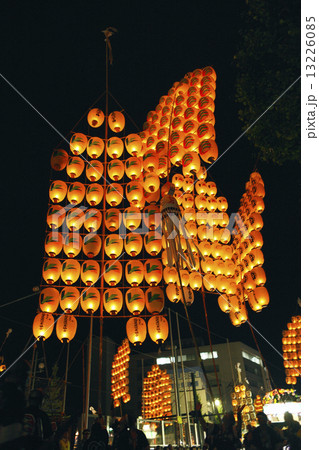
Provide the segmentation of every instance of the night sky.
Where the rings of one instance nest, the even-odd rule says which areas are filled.
[[[186,73],[209,65],[213,66],[217,74],[216,105],[216,141],[221,155],[243,132],[238,119],[234,85],[237,73],[232,59],[240,45],[238,30],[240,13],[246,6],[243,0],[191,2],[187,1],[133,2],[113,1],[25,2],[13,0],[2,13],[2,74],[63,136],[70,137],[70,131],[88,132],[85,118],[75,130],[74,126],[105,90],[105,41],[101,31],[110,26],[119,31],[112,36],[113,64],[110,68],[109,89],[111,94],[138,126],[138,131],[127,118],[127,134],[141,131],[148,111],[155,109],[161,96],[165,95],[175,81],[179,81]],[[50,159],[53,148],[68,148],[61,138],[5,81],[1,80],[2,126],[2,209],[1,232],[2,263],[1,276],[1,304],[29,295],[41,279],[50,174]],[[282,358],[259,334],[263,335],[281,354],[282,331],[293,314],[301,314],[296,300],[301,296],[300,279],[300,167],[298,163],[287,163],[280,167],[259,161],[257,167],[263,178],[266,190],[263,234],[266,277],[270,300],[269,306],[258,315],[249,309],[250,322],[258,330],[256,337],[276,387],[286,387]],[[217,183],[219,194],[228,198],[229,214],[236,212],[250,174],[256,167],[256,153],[244,135],[211,169],[209,177]],[[4,348],[7,366],[17,357],[26,344],[32,332],[32,324],[39,298],[35,296],[0,309],[0,344],[9,326],[14,330]],[[221,312],[217,304],[217,296],[211,295],[206,299],[213,342],[240,341],[255,347],[248,323],[235,329],[226,314]],[[200,301],[189,309],[191,319],[205,329],[204,315]],[[125,336],[125,322],[119,332],[108,319],[105,332],[120,343]],[[79,337],[88,333],[88,321],[82,320],[70,355],[75,355],[81,342]],[[60,352],[60,344],[53,334],[47,343],[52,359]],[[110,111],[120,109],[110,98]],[[183,327],[183,337],[189,337],[188,327]],[[204,338],[204,331],[196,327],[194,331]],[[104,109],[104,97],[95,105]],[[265,128],[265,133],[273,133],[276,126],[270,130]],[[184,315],[181,304],[179,312]]]

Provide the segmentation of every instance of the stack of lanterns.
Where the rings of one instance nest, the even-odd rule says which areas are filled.
[[[235,385],[233,393],[231,394],[233,411],[236,418],[237,409],[244,406],[242,413],[242,417],[243,427],[246,428],[248,424],[256,425],[256,414],[251,391],[246,389],[246,385],[240,383]]]
[[[130,346],[128,340],[124,339],[122,343],[114,357],[112,364],[111,377],[111,394],[113,401],[114,407],[120,407],[121,398],[124,403],[130,402],[129,385],[129,374]]]
[[[143,391],[142,395],[143,401],[142,414],[145,419],[153,419],[171,416],[171,391],[172,389],[170,377],[165,370],[161,370],[158,365],[153,365],[145,378],[143,382]]]
[[[254,406],[256,414],[263,411],[263,402],[260,395],[256,395],[256,397],[254,401]]]
[[[293,385],[297,383],[297,379],[301,374],[301,316],[292,316],[291,321],[287,325],[287,330],[283,330],[282,344],[283,354],[283,360],[286,376],[286,383],[289,384],[293,384]]]

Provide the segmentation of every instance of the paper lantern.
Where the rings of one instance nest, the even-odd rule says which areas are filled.
[[[211,291],[212,291],[216,290],[217,286],[216,277],[212,274],[206,274],[203,279],[203,283],[206,290]]]
[[[76,182],[69,185],[67,196],[69,203],[76,205],[82,202],[83,199],[85,194],[85,188],[83,184],[78,182]]]
[[[153,231],[161,225],[161,214],[158,206],[154,205],[149,205],[144,208],[143,213],[143,221],[147,228]]]
[[[76,319],[73,315],[67,314],[63,314],[57,319],[56,324],[56,332],[58,339],[62,342],[67,342],[71,341],[74,337],[76,333],[77,327],[77,323]]]
[[[100,127],[103,123],[105,118],[103,111],[98,108],[94,108],[90,110],[87,116],[87,120],[90,126],[94,128]]]
[[[56,229],[60,227],[64,221],[65,217],[65,210],[62,206],[56,205],[52,205],[49,209],[47,215],[47,222],[48,226],[52,229]]]
[[[122,220],[122,216],[121,212],[117,209],[115,208],[111,208],[106,211],[105,216],[105,225],[108,230],[112,232],[118,230],[121,224]]]
[[[59,278],[61,274],[61,263],[59,259],[53,258],[47,258],[44,263],[42,275],[47,284],[52,284],[56,282]]]
[[[129,178],[133,180],[137,179],[141,175],[142,169],[142,164],[141,160],[137,157],[131,157],[126,160],[125,165],[125,172],[128,177]]]
[[[129,201],[131,205],[134,205],[140,202],[143,198],[144,197],[143,192],[143,188],[142,184],[135,180],[133,180],[126,184],[126,197],[128,201]]]
[[[134,257],[140,253],[143,247],[143,240],[140,234],[134,233],[128,233],[125,238],[124,243],[125,252]]]
[[[170,159],[171,164],[178,166],[182,165],[182,160],[184,156],[185,152],[184,147],[183,149],[182,145],[175,144],[175,145],[170,146],[168,153],[169,161]]]
[[[176,303],[180,301],[181,297],[181,292],[179,286],[175,283],[169,283],[166,288],[166,294],[168,298],[171,302]]]
[[[78,232],[74,232],[64,236],[64,240],[63,249],[64,252],[68,258],[73,258],[77,256],[80,252],[82,247],[82,239],[79,233]]]
[[[142,141],[140,136],[136,134],[129,134],[125,139],[125,146],[128,153],[133,156],[138,157],[136,156],[141,156],[142,148]]]
[[[86,192],[86,199],[89,204],[89,205],[93,206],[97,205],[102,201],[103,195],[103,188],[100,184],[94,183],[92,183],[87,187]]]
[[[117,258],[122,254],[123,250],[123,239],[117,234],[111,234],[106,237],[104,245],[104,249],[107,256],[112,259],[116,259]]]
[[[159,202],[160,196],[160,189],[158,189],[152,193],[145,190],[144,191],[144,200],[149,203],[151,204],[155,204],[155,203]]]
[[[83,172],[85,165],[84,160],[80,157],[74,156],[70,158],[66,168],[67,173],[70,178],[78,178]]]
[[[68,259],[63,262],[61,270],[61,278],[64,283],[68,285],[72,285],[73,284],[77,281],[80,275],[81,267],[78,261],[73,259]]]
[[[83,237],[83,252],[87,257],[91,258],[96,257],[99,253],[101,249],[102,243],[100,236],[95,233],[91,233]]]
[[[123,178],[124,174],[124,166],[123,162],[119,159],[114,159],[108,163],[107,167],[107,171],[109,176],[111,180],[116,181],[120,180]]]
[[[83,290],[82,289],[80,301],[82,310],[86,312],[87,313],[91,313],[95,312],[98,308],[100,304],[100,295],[99,290],[93,287],[90,287]]]
[[[123,222],[126,228],[132,231],[136,230],[140,225],[141,224],[142,214],[138,208],[136,207],[131,206],[131,207],[125,209],[123,213]]]
[[[232,307],[227,294],[223,294],[218,297],[218,304],[220,308],[224,313],[228,313],[231,311]]]
[[[160,187],[160,181],[158,175],[157,175],[154,173],[147,173],[147,174],[144,178],[143,182],[143,186],[146,192],[153,193],[157,191]]]
[[[84,211],[80,208],[73,208],[68,211],[66,218],[66,223],[69,230],[74,231],[78,231],[81,227],[84,222],[85,218]]]
[[[86,175],[89,180],[93,182],[96,181],[98,181],[103,175],[104,171],[103,164],[99,161],[89,161],[86,165]]]
[[[145,298],[143,290],[139,288],[134,287],[127,290],[125,296],[126,307],[131,314],[136,315],[140,314],[143,310],[145,306]]]
[[[122,271],[123,273],[122,265],[119,261],[115,260],[113,261],[107,261],[105,264],[103,274],[104,272],[104,278],[107,284],[111,286],[114,286],[118,284],[122,278]]]
[[[123,295],[120,289],[116,288],[109,288],[104,291],[103,298],[103,302],[105,311],[111,315],[116,315],[122,309],[123,305]]]
[[[155,231],[150,231],[144,235],[144,243],[145,249],[150,255],[155,256],[162,250],[162,239],[161,234]]]
[[[76,155],[82,154],[86,148],[87,144],[87,138],[84,134],[80,133],[77,133],[73,134],[70,140],[70,149],[73,154]]]
[[[116,133],[120,132],[124,129],[125,123],[125,119],[124,115],[121,112],[117,111],[113,111],[115,112],[111,112],[108,117],[108,123],[111,130]]]
[[[87,147],[87,153],[90,158],[94,159],[99,158],[102,154],[104,150],[104,141],[100,138],[96,137],[92,137],[88,142]]]
[[[190,274],[189,280],[189,284],[192,290],[197,290],[201,289],[203,282],[203,278],[201,274],[196,271],[192,271]]]
[[[100,228],[102,220],[102,215],[100,211],[96,209],[89,209],[85,211],[84,225],[85,229],[90,232],[95,232]]]
[[[68,162],[68,154],[65,150],[61,149],[57,149],[53,151],[50,162],[53,169],[57,171],[62,171],[66,166]]]
[[[155,315],[149,319],[147,326],[148,328],[148,332],[151,339],[158,344],[161,344],[167,339],[169,331],[168,323],[165,317],[160,315]]]
[[[123,196],[123,189],[121,185],[117,183],[112,183],[107,186],[106,191],[106,200],[109,205],[114,207],[119,205],[122,201],[124,197]]]
[[[54,257],[60,253],[62,249],[63,245],[63,241],[62,234],[56,231],[54,231],[48,233],[45,240],[45,250],[47,254],[51,257]]]
[[[100,272],[100,267],[97,261],[93,260],[89,260],[91,261],[86,261],[82,264],[81,269],[81,278],[84,283],[86,286],[90,286],[96,282],[99,278]]]
[[[142,282],[144,278],[144,267],[142,262],[137,260],[129,262],[128,262],[125,267],[125,277],[128,283],[132,286],[137,286],[142,283]]]
[[[55,203],[59,203],[64,200],[65,197],[67,193],[67,187],[66,183],[60,180],[58,180],[52,182],[49,189],[49,196],[52,202]]]
[[[264,285],[266,282],[266,277],[264,269],[261,267],[255,267],[251,272],[251,276],[257,286],[264,286]]]
[[[145,281],[151,286],[155,286],[161,281],[162,277],[162,264],[160,260],[156,259],[148,259],[144,264]]]
[[[123,153],[124,149],[124,144],[122,140],[120,138],[116,137],[111,137],[111,138],[107,140],[107,142],[106,147],[108,156],[114,159],[119,159]]]
[[[76,310],[78,306],[80,299],[80,294],[78,289],[72,286],[68,286],[64,288],[63,288],[60,294],[60,305],[61,309],[65,312],[71,312]]]
[[[194,301],[194,293],[190,286],[183,286],[182,289],[182,293],[181,298],[183,302],[184,300],[187,307],[191,306]]]
[[[212,163],[218,158],[218,148],[216,142],[212,139],[205,139],[200,142],[199,149],[199,154],[203,161],[211,164]]]
[[[126,324],[126,328],[127,336],[130,342],[134,345],[140,345],[145,341],[146,337],[147,329],[145,321],[142,318],[138,317],[133,317],[128,320]]]
[[[39,305],[42,312],[52,313],[56,311],[58,307],[59,303],[59,292],[57,289],[53,288],[43,288],[41,292],[39,298]]]
[[[146,307],[149,313],[153,314],[157,314],[161,313],[164,307],[165,302],[163,289],[159,287],[151,287],[146,290],[145,295]]]
[[[35,316],[33,323],[33,333],[34,337],[38,340],[43,340],[43,341],[48,338],[52,334],[54,326],[54,318],[51,314],[42,312]]]
[[[178,274],[176,268],[174,267],[165,267],[163,271],[163,275],[165,283],[167,284],[172,283],[176,283],[178,278]]]

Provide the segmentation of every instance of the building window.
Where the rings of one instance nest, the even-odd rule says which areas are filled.
[[[244,351],[242,351],[242,354],[243,358],[247,359],[261,366],[262,364],[261,359],[258,357],[254,355],[248,353]]]
[[[217,351],[213,351],[213,353],[211,352],[200,352],[200,356],[202,360],[211,359],[214,357],[214,359],[218,358],[218,354]]]

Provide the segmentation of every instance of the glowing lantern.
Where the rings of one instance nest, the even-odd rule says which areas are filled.
[[[259,249],[254,249],[248,254],[248,258],[249,258],[251,262],[252,268],[260,266],[264,263],[264,259],[263,252]]]
[[[82,264],[81,269],[81,278],[84,283],[86,286],[90,286],[95,283],[98,279],[100,274],[100,267],[97,261],[93,260],[89,260],[91,261],[86,261]]]
[[[111,315],[116,315],[122,309],[123,305],[123,296],[121,290],[117,288],[110,288],[106,290],[105,289],[103,296],[103,302],[105,311]]]
[[[252,213],[249,218],[248,220],[249,222],[248,227],[248,231],[250,232],[254,230],[259,231],[263,228],[263,221],[262,216],[258,213]]]
[[[254,291],[248,294],[248,301],[250,306],[254,311],[258,312],[262,308],[266,307],[269,303],[269,295],[267,289],[264,287],[257,287]]]
[[[90,126],[94,128],[100,127],[103,123],[105,118],[105,116],[102,110],[98,108],[94,108],[90,110],[87,116],[87,120]]]
[[[184,179],[183,185],[183,189],[185,193],[192,193],[194,189],[194,181],[192,177],[188,176],[187,175]]]
[[[153,193],[157,191],[160,187],[160,181],[158,175],[157,175],[154,173],[146,173],[148,174],[144,177],[143,186],[146,192]]]
[[[166,288],[166,294],[168,298],[171,302],[175,303],[179,302],[181,298],[181,294],[180,289],[178,285],[174,283],[169,283]]]
[[[203,160],[204,162],[211,163],[215,161],[217,159],[218,155],[218,148],[216,142],[212,139],[205,139],[200,142],[199,149],[199,154]]]
[[[117,111],[113,111],[115,112],[111,112],[108,117],[108,123],[111,130],[116,133],[120,132],[124,129],[125,123],[125,119],[124,115],[121,112]]]
[[[136,315],[140,314],[143,310],[145,306],[145,298],[143,290],[135,287],[133,288],[128,289],[125,295],[125,299],[126,305],[128,310],[131,314]]]
[[[102,215],[100,211],[96,209],[88,209],[85,214],[84,222],[84,226],[86,230],[90,232],[94,232],[98,230],[100,228],[102,220]]]
[[[161,281],[162,277],[162,264],[160,260],[156,259],[148,259],[144,264],[145,281],[151,286],[155,286]]]
[[[228,313],[231,311],[232,307],[230,301],[229,303],[228,295],[224,294],[223,294],[218,297],[218,304],[220,308],[224,313]]]
[[[242,282],[244,287],[248,292],[253,290],[256,288],[256,284],[250,273],[247,273],[243,275],[243,277]]]
[[[103,188],[100,184],[94,183],[88,186],[86,190],[86,199],[88,203],[92,206],[98,205],[102,200],[103,196]]]
[[[95,233],[91,233],[85,236],[84,235],[83,244],[83,252],[87,257],[92,258],[98,255],[101,249],[102,243],[100,236],[99,236]]]
[[[104,246],[105,252],[108,257],[112,259],[115,259],[119,257],[123,251],[123,240],[119,235],[115,234],[111,234],[106,237]]]
[[[49,189],[49,196],[50,198],[53,203],[59,203],[64,200],[65,197],[67,192],[67,187],[66,183],[60,180],[58,180],[52,182]]]
[[[48,226],[52,229],[56,229],[60,227],[64,221],[65,217],[65,212],[64,208],[58,205],[51,205],[49,209],[47,215],[47,222]]]
[[[136,261],[128,262],[125,267],[125,276],[128,283],[132,286],[138,286],[143,281],[144,275],[144,267],[142,262],[137,260]]]
[[[56,323],[56,332],[58,339],[62,342],[67,342],[71,341],[74,337],[76,333],[77,327],[77,323],[76,319],[73,315],[67,314],[62,314],[58,319]]]
[[[56,231],[52,232],[51,232],[46,236],[45,243],[45,250],[47,254],[51,257],[54,257],[60,253],[62,249],[63,243],[63,241],[62,234]]]
[[[74,284],[78,279],[80,275],[81,266],[80,265],[78,261],[73,259],[68,259],[63,262],[61,272],[61,278],[65,284],[70,285]]]
[[[116,183],[112,183],[107,186],[106,191],[106,200],[109,205],[115,207],[113,206],[117,206],[122,202],[123,196],[123,189],[121,185]]]
[[[85,165],[85,164],[82,158],[75,156],[70,158],[66,169],[67,173],[70,178],[78,178],[82,173],[84,169]]]
[[[76,257],[80,252],[82,247],[82,239],[79,233],[75,232],[74,233],[68,234],[64,236],[63,252],[68,256],[66,257],[72,258]]]
[[[266,277],[264,269],[261,267],[255,267],[251,272],[251,276],[257,286],[264,286],[264,285],[266,281]]]
[[[74,155],[78,155],[83,153],[86,148],[87,144],[87,138],[84,134],[78,133],[74,133],[70,140],[70,147],[71,151]]]
[[[185,151],[181,145],[173,145],[169,148],[168,155],[169,159],[172,164],[178,166],[182,164],[182,160],[185,153]]]
[[[119,159],[123,153],[124,149],[124,145],[122,140],[120,138],[116,137],[111,137],[111,138],[107,140],[106,149],[107,147],[107,153],[111,158],[115,159]]]
[[[134,256],[138,255],[141,251],[143,246],[143,241],[141,235],[136,233],[128,233],[125,238],[124,245],[125,250],[129,255],[134,257]]]
[[[143,192],[143,188],[142,184],[135,180],[130,182],[126,184],[126,197],[129,202],[134,205],[140,202],[143,198],[144,197]]]
[[[194,293],[190,286],[185,286],[181,288],[183,289],[182,290],[183,294],[181,297],[182,300],[185,301],[186,306],[191,306],[194,300]]]
[[[183,168],[183,172],[184,176],[189,176],[194,173],[198,172],[200,168],[200,159],[197,153],[193,151],[184,154],[182,161]]]
[[[195,197],[195,204],[197,209],[201,211],[202,210],[206,209],[207,205],[207,200],[205,194],[200,194]]]
[[[99,290],[93,287],[90,287],[83,290],[82,289],[80,302],[81,304],[81,308],[87,313],[91,313],[95,312],[98,308],[100,304],[100,295]]]
[[[54,319],[52,315],[48,313],[41,312],[35,316],[33,323],[33,333],[34,337],[38,340],[44,340],[48,338],[52,334],[54,326]]]
[[[148,328],[148,332],[151,339],[158,344],[161,344],[167,339],[169,331],[168,323],[165,317],[159,315],[155,315],[149,319],[147,326]]]
[[[117,181],[123,178],[124,174],[124,165],[122,161],[118,159],[114,159],[108,163],[107,167],[107,171],[109,176],[111,180],[116,181]]]
[[[138,208],[136,207],[129,207],[124,210],[123,215],[123,222],[126,228],[132,231],[136,230],[140,225],[141,223],[142,214]]]
[[[145,341],[147,332],[147,329],[145,321],[141,318],[139,317],[133,317],[128,320],[126,324],[126,328],[127,336],[130,342],[134,345],[140,345]]]
[[[125,165],[125,172],[128,177],[133,180],[134,180],[140,176],[142,171],[142,164],[139,158],[137,157],[131,157],[126,160]]]
[[[60,294],[60,305],[61,309],[65,312],[71,312],[77,309],[80,299],[80,294],[78,289],[74,287],[70,286],[66,286],[68,287],[63,288]]]
[[[102,154],[104,149],[104,141],[101,139],[97,137],[93,137],[88,141],[87,148],[87,155],[93,159],[99,158]]]
[[[166,284],[172,283],[176,283],[178,278],[178,274],[176,268],[174,267],[165,267],[163,273],[164,280]]]
[[[65,150],[61,149],[55,149],[52,154],[50,163],[52,168],[57,171],[62,171],[66,166],[68,162],[68,154]]]
[[[151,204],[153,203],[157,203],[159,201],[160,197],[160,189],[158,188],[157,190],[152,193],[145,190],[144,191],[144,200]],[[151,173],[150,175],[152,175]]]
[[[158,167],[158,156],[155,150],[149,150],[145,152],[143,156],[143,168],[144,172],[153,172],[157,171]]]
[[[53,288],[43,288],[41,292],[39,298],[39,305],[42,312],[52,313],[55,312],[58,307],[59,303],[59,292],[57,289]]]
[[[107,261],[105,264],[103,274],[104,272],[104,278],[107,284],[111,286],[113,286],[117,285],[120,281],[122,277],[122,273],[123,269],[122,268],[122,264],[118,261]]]
[[[78,182],[76,182],[69,185],[67,196],[69,203],[76,205],[82,202],[83,199],[85,194],[85,188],[83,184]]]
[[[61,263],[59,259],[53,258],[49,258],[44,262],[42,275],[47,284],[52,284],[56,282],[59,278],[61,274]]]
[[[202,286],[203,282],[203,278],[201,274],[196,271],[193,271],[190,273],[189,284],[192,290],[199,290]]]
[[[196,133],[198,126],[198,125],[195,120],[193,120],[189,119],[191,120],[186,120],[183,125],[183,131],[188,134],[191,133]],[[185,145],[185,138],[184,140],[184,147]],[[184,148],[188,148],[187,146]]]
[[[154,231],[150,231],[144,235],[144,245],[147,252],[153,256],[155,256],[161,251],[162,247],[162,240],[161,236],[158,232]]]
[[[104,170],[103,165],[100,161],[90,161],[86,166],[86,174],[87,178],[91,181],[98,181],[103,175]]]
[[[142,146],[142,141],[140,136],[136,134],[129,134],[125,139],[125,146],[128,153],[133,156],[141,156]]]
[[[191,194],[184,194],[182,198],[182,204],[183,208],[192,208],[194,205],[194,196]]]
[[[121,212],[117,209],[113,208],[114,209],[108,209],[105,214],[105,225],[108,230],[112,232],[118,230],[120,226],[122,220],[122,216]]]
[[[206,290],[210,291],[214,291],[217,287],[216,278],[213,274],[208,274],[204,276],[203,281],[204,286]]]
[[[261,197],[252,197],[251,202],[252,208],[253,206],[254,211],[260,214],[264,211],[265,207],[264,202]]]

